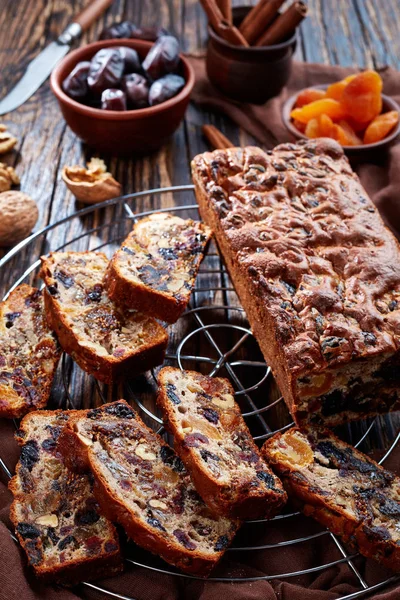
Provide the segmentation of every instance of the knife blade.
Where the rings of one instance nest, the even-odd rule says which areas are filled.
[[[112,4],[113,0],[93,0],[60,35],[57,40],[51,43],[36,57],[31,61],[21,79],[15,86],[5,97],[0,100],[0,115],[3,115],[16,109],[31,97],[48,77],[53,69],[62,58],[68,53],[73,42],[77,40],[86,29]]]

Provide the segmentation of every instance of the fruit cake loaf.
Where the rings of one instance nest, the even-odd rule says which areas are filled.
[[[118,309],[109,298],[102,284],[108,261],[104,254],[95,252],[56,252],[42,258],[42,266],[41,275],[46,285],[44,296],[46,312],[50,323],[57,335],[64,350],[70,354],[80,367],[101,381],[106,383],[148,370],[163,361],[168,339],[165,329],[154,319],[134,311]]]
[[[18,443],[22,446],[20,460],[16,468],[16,473],[9,485],[14,497],[9,516],[16,529],[17,536],[36,574],[45,579],[70,584],[84,580],[107,576],[122,571],[122,564],[117,533],[111,522],[99,514],[98,505],[93,494],[93,485],[91,476],[70,472],[57,448],[58,436],[75,411],[37,411],[29,414],[22,421],[17,436]]]
[[[274,436],[264,444],[262,451],[266,459],[281,478],[289,494],[300,506],[305,515],[311,516],[345,541],[356,547],[363,556],[372,558],[392,569],[400,572],[400,531],[399,527],[400,505],[400,479],[357,450],[340,440],[330,432],[314,430],[309,427],[302,431],[296,428]]]
[[[42,408],[47,404],[50,394],[52,382],[59,359],[61,351],[55,337],[47,324],[44,311],[43,296],[41,291],[24,284],[16,288],[0,306],[0,417],[13,418],[19,418],[30,411]]]
[[[110,519],[119,523],[136,543],[184,571],[205,577],[222,556],[239,526],[239,522],[216,516],[209,510],[198,495],[182,462],[162,438],[146,427],[132,408],[124,401],[118,401],[86,412],[85,416],[79,416],[71,421],[65,429],[60,439],[60,448],[69,464],[79,468],[89,467],[95,478],[95,493],[103,511]]]
[[[110,262],[105,281],[109,296],[117,303],[152,315],[166,322],[173,323],[178,319],[187,306],[199,267],[204,255],[205,249],[212,234],[207,226],[191,219],[185,219],[166,213],[157,213],[136,222],[132,231]]]
[[[216,512],[231,517],[247,518],[270,517],[277,513],[286,501],[286,495],[278,478],[274,476],[261,456],[245,423],[239,407],[234,399],[234,392],[228,380],[221,378],[211,378],[196,372],[166,367],[161,370],[158,377],[160,387],[157,402],[162,411],[166,428],[174,435],[174,447],[190,473],[196,489],[208,506]]]
[[[294,144],[283,144],[268,152],[252,147],[223,149],[197,156],[191,165],[201,215],[214,232],[237,292],[265,358],[296,421],[333,426],[345,421],[400,408],[400,249],[397,241],[386,227],[338,144],[333,140],[320,139]]]

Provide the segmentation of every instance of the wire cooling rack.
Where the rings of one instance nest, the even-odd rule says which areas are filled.
[[[167,363],[184,368],[194,368],[207,374],[229,377],[236,391],[235,395],[256,442],[260,444],[277,431],[284,431],[292,425],[292,421],[273,379],[271,371],[264,361],[216,248],[212,243],[201,266],[189,308],[174,326],[169,327],[170,341],[167,353]],[[309,586],[313,577],[342,565],[349,570],[355,592],[342,596],[337,600],[350,600],[367,596],[397,581],[398,577],[383,568],[374,569],[374,579],[369,578],[368,561],[347,549],[335,535],[288,507],[284,513],[269,520],[259,519],[246,522],[214,573],[209,577],[207,585],[217,582],[239,583],[263,580],[271,582],[296,578],[296,585]],[[167,203],[172,205],[162,210],[184,217],[199,218],[191,185],[158,189],[132,194],[105,202],[102,207],[90,206],[32,235],[12,249],[0,262],[0,274],[5,298],[18,284],[29,282],[37,285],[40,254],[58,250],[102,250],[110,257],[130,230],[135,220],[158,211],[152,207]],[[155,410],[156,371],[114,388],[103,385],[83,373],[65,353],[61,359],[52,395],[50,407],[77,408],[91,406],[122,397],[136,405],[146,422],[161,434],[165,433],[162,422]],[[386,444],[380,463],[384,463],[399,441],[400,434],[395,434],[392,417],[388,416],[343,427],[339,434],[355,446]],[[198,578],[180,572],[129,541],[125,546],[125,559],[129,569],[142,568],[187,580]],[[335,560],[326,560],[320,551],[313,566],[303,566],[301,558],[319,538],[323,540],[331,558],[336,553]],[[276,568],[276,554],[284,552],[296,548],[292,570],[284,572]],[[102,593],[107,597],[123,600],[137,600],[85,581],[82,585]],[[0,445],[0,466],[8,478],[13,475],[2,458]],[[137,211],[141,205],[153,209]],[[276,570],[268,572],[273,563]],[[253,566],[257,556],[257,571]],[[301,532],[293,538],[293,531]]]

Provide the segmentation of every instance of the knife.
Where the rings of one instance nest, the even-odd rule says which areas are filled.
[[[82,33],[89,28],[94,21],[112,4],[113,0],[93,0],[66,28],[56,40],[48,45],[40,54],[31,61],[21,79],[15,86],[5,97],[0,100],[0,115],[13,111],[29,99],[37,90],[48,77],[55,66],[69,51],[72,43],[79,39]]]

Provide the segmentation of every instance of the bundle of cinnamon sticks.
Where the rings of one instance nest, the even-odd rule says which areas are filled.
[[[232,23],[232,11],[231,0],[200,0],[211,26],[218,35],[230,43],[235,45],[247,47],[252,46],[267,46],[280,43],[297,27],[306,16],[307,12],[307,5],[301,0],[295,0],[281,15],[279,11],[285,0],[260,0],[247,15],[238,28]]]

